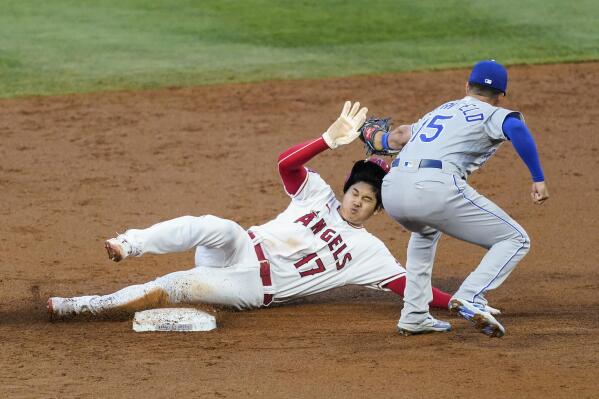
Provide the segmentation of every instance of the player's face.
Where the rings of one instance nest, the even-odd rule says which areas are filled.
[[[377,201],[376,198],[376,193],[371,185],[363,182],[357,182],[350,187],[344,195],[342,200],[340,212],[344,219],[349,222],[356,225],[360,225],[373,215],[375,213]]]

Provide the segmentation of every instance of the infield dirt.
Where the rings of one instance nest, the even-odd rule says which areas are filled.
[[[344,99],[360,100],[375,114],[408,123],[445,100],[462,97],[467,70],[304,81],[295,81],[8,100],[0,100],[1,273],[0,278],[0,397],[118,397],[437,398],[499,396],[504,397],[599,398],[599,281],[597,243],[599,204],[599,134],[599,63],[512,67],[507,107],[522,110],[539,146],[551,197],[543,207],[530,202],[530,175],[509,144],[504,145],[488,165],[470,179],[471,184],[510,213],[531,234],[532,250],[501,288],[488,295],[491,304],[502,309],[507,333],[503,339],[490,339],[474,331],[467,322],[436,310],[435,315],[453,322],[451,333],[412,337],[398,336],[394,328],[403,302],[391,293],[348,287],[286,305],[246,312],[212,308],[220,328],[210,333],[134,333],[129,320],[48,322],[45,309],[47,297],[105,293],[193,265],[193,254],[150,256],[114,264],[104,253],[103,240],[129,227],[142,227],[184,214],[213,214],[234,220],[246,227],[268,221],[289,203],[277,175],[277,154],[292,145],[317,136],[336,118]],[[440,242],[433,283],[452,292],[485,254],[482,249],[445,237]],[[352,162],[362,157],[361,145],[357,143],[320,156],[310,163],[339,193]],[[403,264],[409,235],[382,213],[366,226],[384,241]]]

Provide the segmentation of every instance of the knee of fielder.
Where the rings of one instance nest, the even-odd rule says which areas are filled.
[[[495,243],[491,248],[498,247],[505,248],[507,251],[507,247],[516,249],[518,257],[524,257],[528,252],[530,248],[531,244],[530,238],[526,232],[521,228],[519,229],[514,229],[511,234],[506,237],[502,240]]]
[[[529,252],[531,246],[531,242],[530,238],[526,232],[527,231],[521,230],[517,236],[513,238],[513,239],[517,244],[520,248],[519,252],[524,256]]]

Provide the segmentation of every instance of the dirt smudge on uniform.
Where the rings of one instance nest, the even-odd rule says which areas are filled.
[[[137,311],[155,308],[167,307],[171,305],[168,298],[168,293],[161,288],[152,288],[143,296],[109,310],[105,312],[110,315],[115,314],[119,315],[124,314],[131,314]]]

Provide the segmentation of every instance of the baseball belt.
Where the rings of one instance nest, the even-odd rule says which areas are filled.
[[[266,290],[271,289],[272,287],[272,282],[270,270],[270,265],[269,261],[265,257],[263,249],[260,243],[254,244],[254,249],[258,260],[260,264],[260,276],[262,283]],[[273,300],[273,294],[265,293],[263,300],[263,305],[268,306]],[[248,234],[251,240],[253,241],[255,237],[254,233],[248,230]]]
[[[433,159],[404,159],[400,160],[398,156],[391,164],[391,168],[399,168],[399,170],[407,172],[415,172],[421,169],[440,169],[443,173],[456,175],[463,179],[465,179],[464,173],[451,163]]]
[[[419,168],[431,168],[442,169],[443,165],[442,161],[438,160],[428,159],[421,159],[416,161],[412,161],[406,160],[403,166],[407,168],[410,167],[416,166]],[[400,166],[400,159],[398,156],[392,163],[392,167]]]

